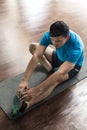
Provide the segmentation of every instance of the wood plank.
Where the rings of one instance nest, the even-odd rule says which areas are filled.
[[[87,6],[86,8],[87,2],[84,0],[60,0],[62,1],[56,0],[38,0],[38,2],[35,0],[29,1],[31,0],[21,0],[17,1],[13,0],[0,0],[0,81],[10,78],[17,75],[18,74],[24,72],[25,69],[31,57],[30,53],[28,51],[28,47],[30,43],[31,42],[36,41],[34,42],[39,42],[40,38],[44,32],[48,30],[50,25],[55,21],[58,20],[64,20],[68,25],[69,23],[70,28],[77,32],[82,38],[84,42],[85,48],[85,56],[87,56],[87,12]],[[0,130],[55,130],[87,130],[87,114],[86,110],[87,106],[87,88],[86,90],[87,83],[87,79],[86,79],[75,85],[63,92],[58,95],[51,100],[40,106],[28,113],[23,116],[23,118],[15,120],[16,121],[10,121],[6,116],[0,108]]]

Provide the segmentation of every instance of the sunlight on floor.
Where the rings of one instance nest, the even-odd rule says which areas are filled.
[[[44,19],[41,14],[44,12],[44,13],[47,12],[47,8],[42,8],[45,6],[47,7],[47,4],[49,4],[50,0],[49,1],[45,0],[38,0],[38,2],[34,0],[30,1],[32,0],[20,0],[22,1],[21,4],[22,2],[22,6],[24,9],[24,13],[23,11],[26,21],[26,25],[27,23],[29,27],[30,26],[32,28],[37,27],[35,26],[39,26],[35,23],[38,23],[40,26],[40,21],[41,23]]]
[[[81,19],[87,18],[87,1],[85,0],[60,0],[62,1],[58,3],[58,0],[56,0],[56,8],[60,8],[62,5],[63,8],[62,9],[65,13],[72,14],[72,12],[75,16],[78,12],[80,18],[81,17],[83,18]],[[83,14],[84,12],[84,16]]]

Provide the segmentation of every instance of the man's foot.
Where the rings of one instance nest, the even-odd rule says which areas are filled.
[[[25,112],[25,111],[29,106],[29,104],[27,102],[21,101],[19,97],[16,95],[15,96],[13,100],[13,107],[11,113],[13,118],[14,117],[20,115],[24,112]]]

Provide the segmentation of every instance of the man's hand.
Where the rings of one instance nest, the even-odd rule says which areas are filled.
[[[38,98],[39,96],[40,98],[43,93],[44,92],[37,87],[35,87],[33,88],[28,89],[24,92],[23,93],[21,99],[23,101],[37,100]]]
[[[28,89],[30,90],[26,90],[26,92],[23,92],[23,94],[21,98],[21,101],[29,102],[29,106],[31,106],[41,101],[50,95],[53,89],[51,86],[49,89],[44,89],[41,87],[35,87],[33,88]]]
[[[19,85],[17,92],[17,94],[21,99],[23,92],[25,92],[27,90],[29,90],[28,83],[27,81],[22,81]]]

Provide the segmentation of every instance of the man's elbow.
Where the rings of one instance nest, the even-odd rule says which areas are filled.
[[[56,72],[57,82],[60,82],[64,80],[68,73],[66,73],[63,71],[58,71]]]

